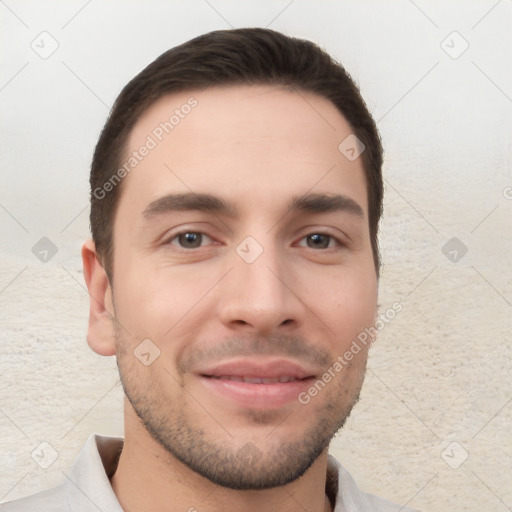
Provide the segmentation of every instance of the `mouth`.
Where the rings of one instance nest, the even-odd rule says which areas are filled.
[[[293,361],[280,359],[268,360],[261,359],[257,360],[238,359],[225,362],[212,367],[202,369],[196,373],[207,390],[214,393],[218,398],[226,400],[239,407],[255,409],[274,409],[283,407],[291,402],[296,401],[299,394],[315,380],[317,372],[312,369]]]
[[[215,376],[203,375],[203,377],[218,379],[223,380],[228,380],[240,382],[244,382],[254,384],[268,384],[283,383],[294,382],[299,381],[304,379],[296,379],[295,377],[289,376],[284,375],[279,377],[273,378],[268,378],[253,376],[255,377],[247,376],[230,375],[220,376]]]

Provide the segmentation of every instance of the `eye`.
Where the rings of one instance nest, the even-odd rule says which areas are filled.
[[[315,233],[308,235],[301,240],[298,245],[301,246],[306,246],[310,248],[317,249],[325,249],[330,248],[341,245],[337,239],[330,235],[319,233]]]
[[[187,249],[194,249],[202,246],[204,242],[211,243],[212,239],[208,236],[202,233],[190,231],[178,234],[171,239],[169,243],[173,245],[177,245],[182,248]]]

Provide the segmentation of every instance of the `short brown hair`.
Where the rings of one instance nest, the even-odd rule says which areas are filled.
[[[95,148],[90,174],[91,196],[91,208],[90,219],[92,235],[99,256],[108,276],[112,280],[113,244],[113,227],[116,209],[122,188],[120,183],[99,196],[97,192],[113,177],[120,166],[129,136],[135,124],[143,112],[163,95],[189,90],[198,90],[213,86],[246,85],[281,85],[302,91],[315,93],[330,100],[349,123],[355,135],[364,145],[365,149],[361,156],[366,178],[369,209],[369,225],[375,268],[379,273],[380,261],[377,237],[379,221],[382,213],[383,186],[381,169],[383,156],[381,141],[375,123],[356,85],[343,67],[317,45],[309,41],[287,36],[272,30],[260,28],[237,29],[214,31],[195,38],[165,52],[133,78],[123,89],[115,102]]]

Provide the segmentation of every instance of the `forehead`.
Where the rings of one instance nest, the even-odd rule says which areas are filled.
[[[350,125],[330,101],[315,94],[272,86],[231,86],[175,93],[162,97],[146,110],[135,125],[128,140],[124,163],[131,159],[133,164],[124,179],[121,203],[128,201],[132,208],[142,211],[145,205],[166,193],[181,192],[212,193],[236,202],[246,194],[257,195],[273,204],[284,196],[300,195],[309,191],[322,193],[335,191],[350,195],[367,210],[365,181],[361,158],[350,162],[337,148],[352,132]]]

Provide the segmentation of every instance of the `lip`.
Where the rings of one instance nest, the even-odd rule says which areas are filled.
[[[298,395],[313,382],[317,374],[314,370],[294,361],[283,359],[244,359],[240,358],[224,362],[203,368],[195,372],[206,389],[220,396],[241,407],[255,409],[275,409],[297,400]],[[269,379],[280,379],[286,382],[268,382]],[[242,378],[249,378],[251,382],[244,382]]]
[[[311,377],[315,377],[316,371],[292,360],[282,359],[264,359],[266,358],[252,359],[240,358],[226,361],[199,369],[196,373],[204,376],[215,377],[229,376],[240,377],[249,377],[269,379],[276,378],[283,376],[289,376],[299,380]]]

